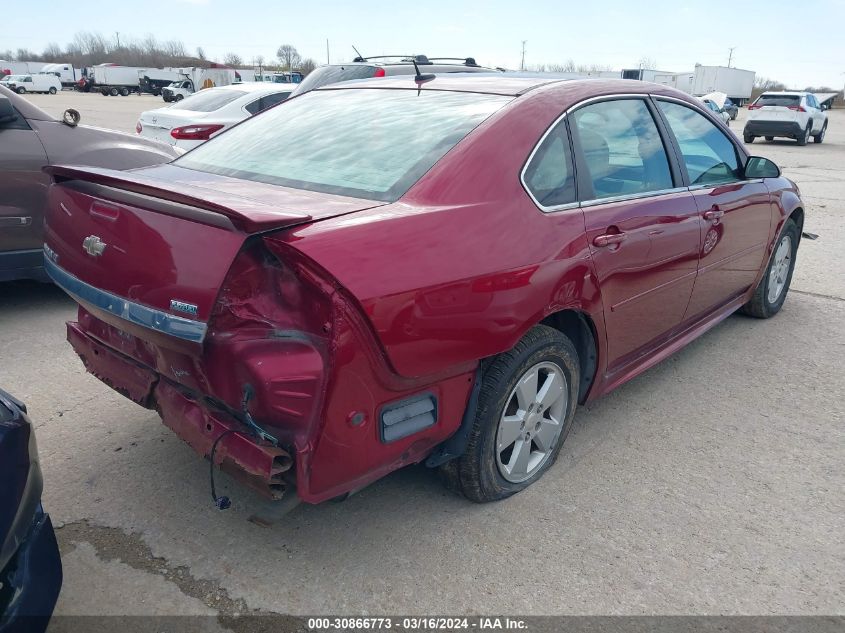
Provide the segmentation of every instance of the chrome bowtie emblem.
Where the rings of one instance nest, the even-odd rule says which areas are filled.
[[[87,237],[83,240],[82,247],[90,256],[95,257],[101,256],[107,246],[97,235],[92,235]]]

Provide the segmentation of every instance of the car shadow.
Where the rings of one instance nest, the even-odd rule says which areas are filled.
[[[59,288],[51,283],[46,283],[35,281],[23,280],[19,281],[0,282],[0,312],[6,312],[31,306],[46,307],[60,307],[73,305],[73,300]]]

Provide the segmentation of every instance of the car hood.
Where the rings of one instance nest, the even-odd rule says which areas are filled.
[[[701,99],[704,100],[709,100],[713,102],[720,108],[724,108],[727,97],[726,93],[715,91],[702,96]]]

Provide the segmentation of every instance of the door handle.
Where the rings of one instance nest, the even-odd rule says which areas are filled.
[[[724,216],[724,211],[718,208],[715,204],[711,209],[703,213],[703,219],[710,221],[716,221]]]
[[[625,233],[615,233],[611,234],[604,234],[597,236],[593,239],[593,244],[597,247],[607,247],[607,246],[619,244],[624,241],[627,237]]]

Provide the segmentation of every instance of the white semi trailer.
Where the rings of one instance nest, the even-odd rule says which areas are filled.
[[[706,66],[697,64],[694,71],[678,73],[662,72],[656,73],[652,79],[655,83],[671,86],[694,96],[701,96],[715,92],[725,93],[734,103],[741,105],[750,99],[754,85],[755,75],[754,71],[718,66]]]

